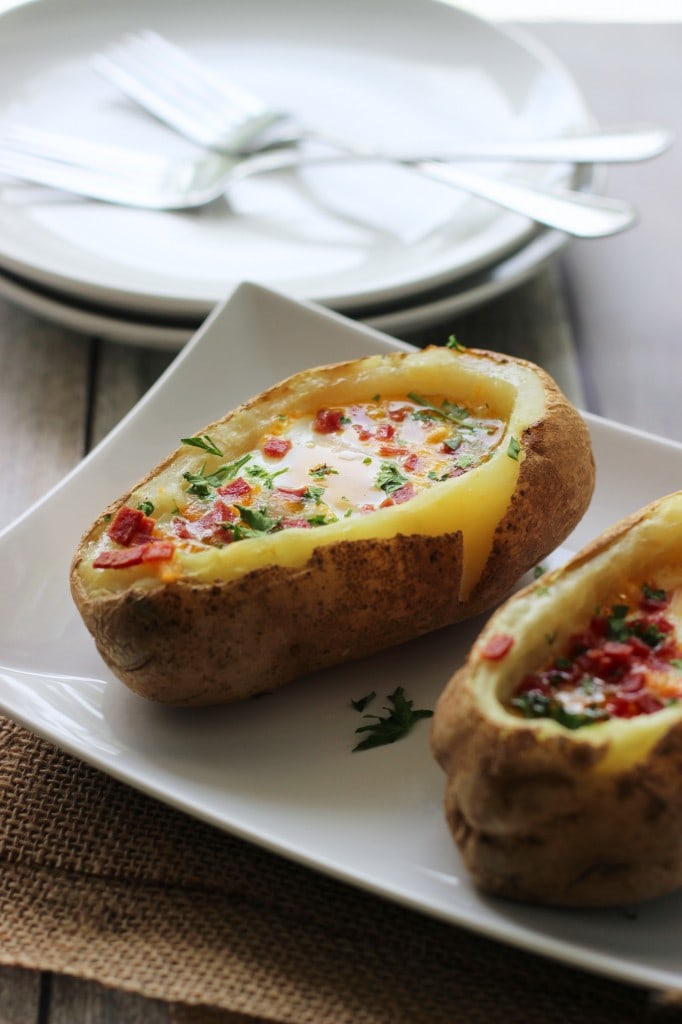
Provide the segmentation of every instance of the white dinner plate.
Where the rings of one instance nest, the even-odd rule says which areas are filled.
[[[633,908],[578,912],[527,907],[483,897],[470,885],[441,813],[444,780],[428,751],[428,722],[394,745],[353,754],[358,715],[349,702],[375,689],[380,700],[401,685],[420,707],[431,707],[452,673],[462,662],[480,621],[451,627],[372,658],[300,680],[263,699],[218,709],[171,709],[147,703],[119,684],[104,666],[68,595],[68,567],[81,532],[106,504],[185,437],[236,404],[292,372],[320,362],[410,347],[330,312],[246,283],[212,316],[133,411],[54,491],[0,535],[0,709],[10,717],[90,764],[179,809],[308,866],[444,920],[559,960],[634,983],[682,990],[679,937],[682,920],[682,893]],[[670,490],[682,473],[682,447],[588,415],[598,469],[597,493],[581,525],[547,564],[554,565],[617,519]]]
[[[414,297],[412,301],[385,308],[355,311],[354,318],[384,332],[400,337],[442,322],[449,317],[467,312],[503,294],[527,280],[560,252],[567,242],[566,236],[556,231],[544,231],[537,234],[517,251],[512,252],[490,267],[433,291]],[[124,310],[96,306],[34,283],[12,273],[0,270],[0,295],[19,307],[57,324],[90,336],[95,336],[129,345],[173,351],[178,350],[192,337],[200,322],[183,325],[176,321],[166,322],[129,313]]]
[[[89,0],[38,0],[9,11],[0,20],[0,126],[18,122],[184,156],[193,148],[119,96],[89,64],[89,57],[132,29],[153,27],[184,46],[206,64],[309,123],[366,144],[439,153],[463,138],[566,136],[595,126],[574,81],[554,58],[531,39],[490,24],[436,0],[253,0],[240,4],[211,0],[117,0],[116,4],[94,4]],[[346,164],[284,172],[242,181],[209,207],[189,213],[162,213],[115,207],[9,182],[0,185],[0,267],[93,304],[116,306],[147,315],[203,318],[225,295],[229,284],[248,279],[343,310],[405,297],[465,276],[518,248],[536,229],[524,218],[395,166]],[[567,165],[489,165],[488,173],[542,183],[573,183],[575,169]]]

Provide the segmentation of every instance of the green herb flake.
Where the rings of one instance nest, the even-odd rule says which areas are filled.
[[[189,483],[188,492],[204,499],[208,498],[212,490],[235,478],[240,469],[250,460],[251,456],[247,454],[233,462],[226,464],[210,474],[205,473],[205,465],[198,474],[187,472],[182,475]]]
[[[269,516],[263,512],[248,506],[235,505],[243,521],[249,529],[253,531],[253,535],[260,535],[272,532],[279,524],[281,520]]]
[[[317,479],[322,479],[327,476],[332,475],[338,475],[338,471],[325,463],[323,463],[315,467],[314,467],[309,470],[309,475]]]
[[[137,505],[137,509],[143,512],[147,516],[151,516],[154,511],[154,504],[149,500],[144,500]]]
[[[264,467],[257,464],[250,467],[246,470],[247,475],[254,479],[258,480],[265,489],[272,490],[274,487],[274,480],[278,477],[287,472],[287,467],[274,471],[269,471]]]
[[[338,521],[338,517],[332,514],[327,515],[323,514],[318,514],[306,517],[306,520],[312,527],[329,525]]]
[[[546,567],[542,565],[536,565],[533,570],[533,578],[537,579],[543,576],[547,571]]]
[[[198,436],[181,438],[181,443],[190,446],[196,447],[201,449],[212,455],[222,456],[223,453],[208,434]]]
[[[675,658],[670,661],[671,666],[677,670],[682,672],[682,658]]]
[[[642,585],[642,595],[647,599],[659,603],[664,603],[667,601],[668,595],[665,589],[659,588],[654,588],[647,584]]]
[[[382,708],[388,713],[384,717],[376,715],[367,715],[363,717],[376,720],[371,724],[362,726],[355,730],[356,734],[367,733],[367,737],[354,746],[353,751],[366,750],[393,743],[405,737],[420,719],[427,718],[433,716],[433,711],[425,709],[414,710],[414,701],[406,698],[403,687],[397,687],[395,691],[387,698],[391,706]]]
[[[531,691],[513,698],[512,705],[526,718],[549,718],[569,729],[574,730],[584,726],[608,719],[608,713],[601,708],[587,707],[581,712],[572,712],[568,710],[558,701],[550,697],[535,691]]]
[[[371,692],[356,700],[351,699],[351,705],[356,711],[361,712],[367,707],[376,696],[376,691],[371,691]]]
[[[302,496],[304,500],[311,500],[318,504],[319,504],[325,492],[325,487],[311,486],[307,487]]]
[[[444,446],[450,450],[454,452],[461,446],[462,442],[462,437],[458,435],[454,435],[453,437],[447,438],[443,441]]]
[[[521,450],[521,446],[519,442],[513,435],[510,439],[507,451],[507,455],[514,460],[518,461]]]
[[[448,337],[446,344],[446,348],[458,351],[466,351],[466,346],[459,342],[454,334],[453,334]]]
[[[455,423],[462,428],[473,429],[475,425],[472,421],[468,409],[446,400],[440,406],[436,406],[423,397],[413,392],[409,392],[407,397],[416,404],[423,408],[413,414],[416,419],[438,417]]]
[[[392,494],[406,483],[407,479],[395,464],[384,462],[381,467],[376,479],[376,485],[388,495]]]

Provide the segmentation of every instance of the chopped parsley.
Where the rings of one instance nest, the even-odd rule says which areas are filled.
[[[208,434],[204,434],[199,436],[181,438],[181,443],[190,446],[196,447],[201,449],[212,455],[222,456],[223,453]]]
[[[324,463],[323,463],[309,470],[309,475],[317,479],[321,479],[329,475],[338,475],[338,470]]]
[[[230,463],[226,464],[210,474],[205,474],[205,465],[198,474],[187,472],[182,475],[189,483],[188,493],[204,499],[209,497],[212,491],[226,482],[235,478],[241,467],[249,461],[252,456],[248,454]]]
[[[550,718],[567,728],[573,730],[583,726],[608,719],[610,714],[603,708],[586,706],[582,712],[570,712],[560,701],[536,691],[532,691],[513,697],[511,704],[526,718]]]
[[[243,521],[247,526],[256,535],[271,533],[279,524],[280,520],[269,516],[265,513],[251,507],[239,505],[234,505],[238,510]]]
[[[413,414],[415,418],[431,418],[435,416],[452,422],[463,428],[474,428],[468,410],[463,406],[444,400],[439,407],[434,405],[418,394],[410,392],[407,397],[418,405],[424,407]]]
[[[513,460],[518,461],[519,456],[521,451],[521,446],[519,442],[513,435],[510,439],[507,451],[507,455]]]
[[[392,463],[384,462],[381,467],[376,479],[376,485],[388,495],[400,489],[403,485],[407,483],[407,479],[396,465]]]
[[[274,480],[287,471],[287,467],[271,472],[264,467],[256,464],[247,468],[245,473],[252,478],[258,479],[265,488],[272,490],[274,486]]]
[[[365,718],[374,719],[374,723],[359,727],[355,730],[356,734],[367,733],[366,737],[353,747],[353,751],[366,750],[393,743],[406,736],[420,719],[431,717],[433,712],[427,709],[414,709],[414,701],[406,698],[403,687],[398,687],[387,699],[391,705],[382,709],[388,713],[384,716],[372,715],[364,715]]]
[[[302,496],[304,500],[311,500],[318,504],[319,504],[325,492],[325,487],[311,486],[307,487]]]
[[[356,711],[361,712],[369,705],[376,695],[376,691],[371,691],[371,692],[356,700],[351,699],[351,705]]]

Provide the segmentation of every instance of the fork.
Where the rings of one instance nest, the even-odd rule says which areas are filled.
[[[260,98],[212,73],[183,50],[155,32],[145,30],[124,36],[119,44],[92,58],[93,66],[122,92],[176,131],[204,147],[238,153],[251,152],[264,146],[290,144],[308,140],[324,143],[358,157],[392,159],[389,155],[312,128],[293,124],[292,115],[272,108]],[[441,161],[481,160],[566,161],[573,163],[606,163],[644,160],[660,154],[672,144],[672,133],[656,124],[634,124],[604,129],[592,134],[542,139],[463,142],[446,153],[432,157]]]
[[[339,154],[322,157],[306,157],[296,150],[278,149],[253,154],[247,158],[213,151],[191,158],[170,160],[155,154],[144,154],[123,148],[26,127],[17,127],[4,135],[0,144],[0,173],[72,193],[122,205],[159,210],[183,210],[205,205],[224,194],[231,184],[249,176],[287,168],[347,161],[347,155]],[[510,181],[486,178],[440,162],[395,158],[394,162],[417,170],[423,174],[485,198],[538,222],[577,237],[602,237],[624,230],[636,221],[636,213],[632,206],[622,201],[561,189],[530,187]]]
[[[247,158],[216,152],[203,152],[198,156],[175,159],[26,126],[15,126],[0,138],[0,173],[25,181],[116,204],[155,210],[183,210],[204,206],[223,195],[231,183],[251,175],[298,165],[301,158],[291,151],[266,152]]]

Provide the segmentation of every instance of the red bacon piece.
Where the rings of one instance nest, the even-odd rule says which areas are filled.
[[[322,408],[316,412],[312,428],[316,433],[328,434],[339,431],[343,428],[345,416],[342,409],[332,409]]]
[[[93,562],[93,568],[126,568],[149,562],[166,561],[172,559],[175,550],[173,543],[169,541],[154,540],[149,542],[114,550],[106,550],[101,552]]]
[[[268,436],[264,441],[262,447],[263,454],[272,458],[281,458],[291,450],[292,446],[291,440],[275,436]]]
[[[252,492],[252,487],[243,477],[238,477],[224,485],[219,486],[217,489],[220,495],[229,499],[243,499]]]
[[[146,515],[140,510],[123,505],[118,511],[107,531],[108,536],[117,543],[126,546],[143,543],[147,540],[151,539],[155,523],[154,519]]]

